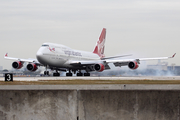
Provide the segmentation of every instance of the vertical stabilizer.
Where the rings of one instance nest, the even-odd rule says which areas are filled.
[[[93,53],[98,54],[100,58],[101,58],[105,57],[104,52],[105,45],[103,44],[105,44],[106,30],[104,27],[103,29],[100,36],[98,41],[97,42],[94,50]]]

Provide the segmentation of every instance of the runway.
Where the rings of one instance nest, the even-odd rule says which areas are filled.
[[[13,80],[15,82],[4,82],[4,78],[2,76],[0,79],[0,90],[180,90],[180,76],[171,76],[167,77],[161,76],[140,76],[136,77],[14,77]]]
[[[55,80],[180,80],[180,76],[134,76],[136,77],[132,76],[134,77],[13,77],[13,80],[16,81],[35,81],[50,80],[48,81]],[[0,77],[0,81],[4,81],[5,78],[4,77]]]

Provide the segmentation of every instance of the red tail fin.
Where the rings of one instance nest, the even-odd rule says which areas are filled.
[[[105,44],[106,30],[104,27],[99,38],[99,40],[98,40],[94,50],[93,53],[98,54],[100,58],[101,58],[105,57],[104,52],[105,45],[103,44]]]

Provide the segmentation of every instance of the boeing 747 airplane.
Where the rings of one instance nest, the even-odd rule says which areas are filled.
[[[171,57],[167,57],[149,58],[126,59],[116,59],[124,56],[105,57],[104,52],[105,44],[106,30],[104,27],[103,29],[95,47],[93,51],[89,52],[72,49],[66,46],[60,44],[50,43],[43,43],[39,50],[37,51],[36,58],[38,59],[22,59],[18,58],[8,57],[8,56],[7,52],[4,57],[6,59],[14,60],[13,64],[12,62],[12,67],[16,69],[19,69],[23,67],[24,62],[28,62],[27,66],[26,66],[28,70],[33,72],[37,70],[39,66],[46,66],[46,71],[44,71],[44,75],[49,75],[49,70],[48,72],[47,69],[55,70],[54,71],[53,76],[60,76],[60,75],[59,71],[63,71],[67,72],[65,76],[72,76],[72,72],[78,76],[90,76],[89,72],[94,71],[101,72],[110,68],[108,64],[113,63],[116,67],[127,66],[131,69],[136,69],[139,67],[140,61],[148,60],[152,60],[165,59],[172,58],[176,55],[175,54]],[[87,71],[84,73],[82,73],[82,69],[83,70]],[[117,58],[115,59],[112,58]]]

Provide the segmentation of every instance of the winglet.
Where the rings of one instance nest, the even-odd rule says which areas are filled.
[[[6,53],[4,57],[8,57],[8,53]]]
[[[171,57],[169,58],[174,58],[176,54],[176,53]]]

